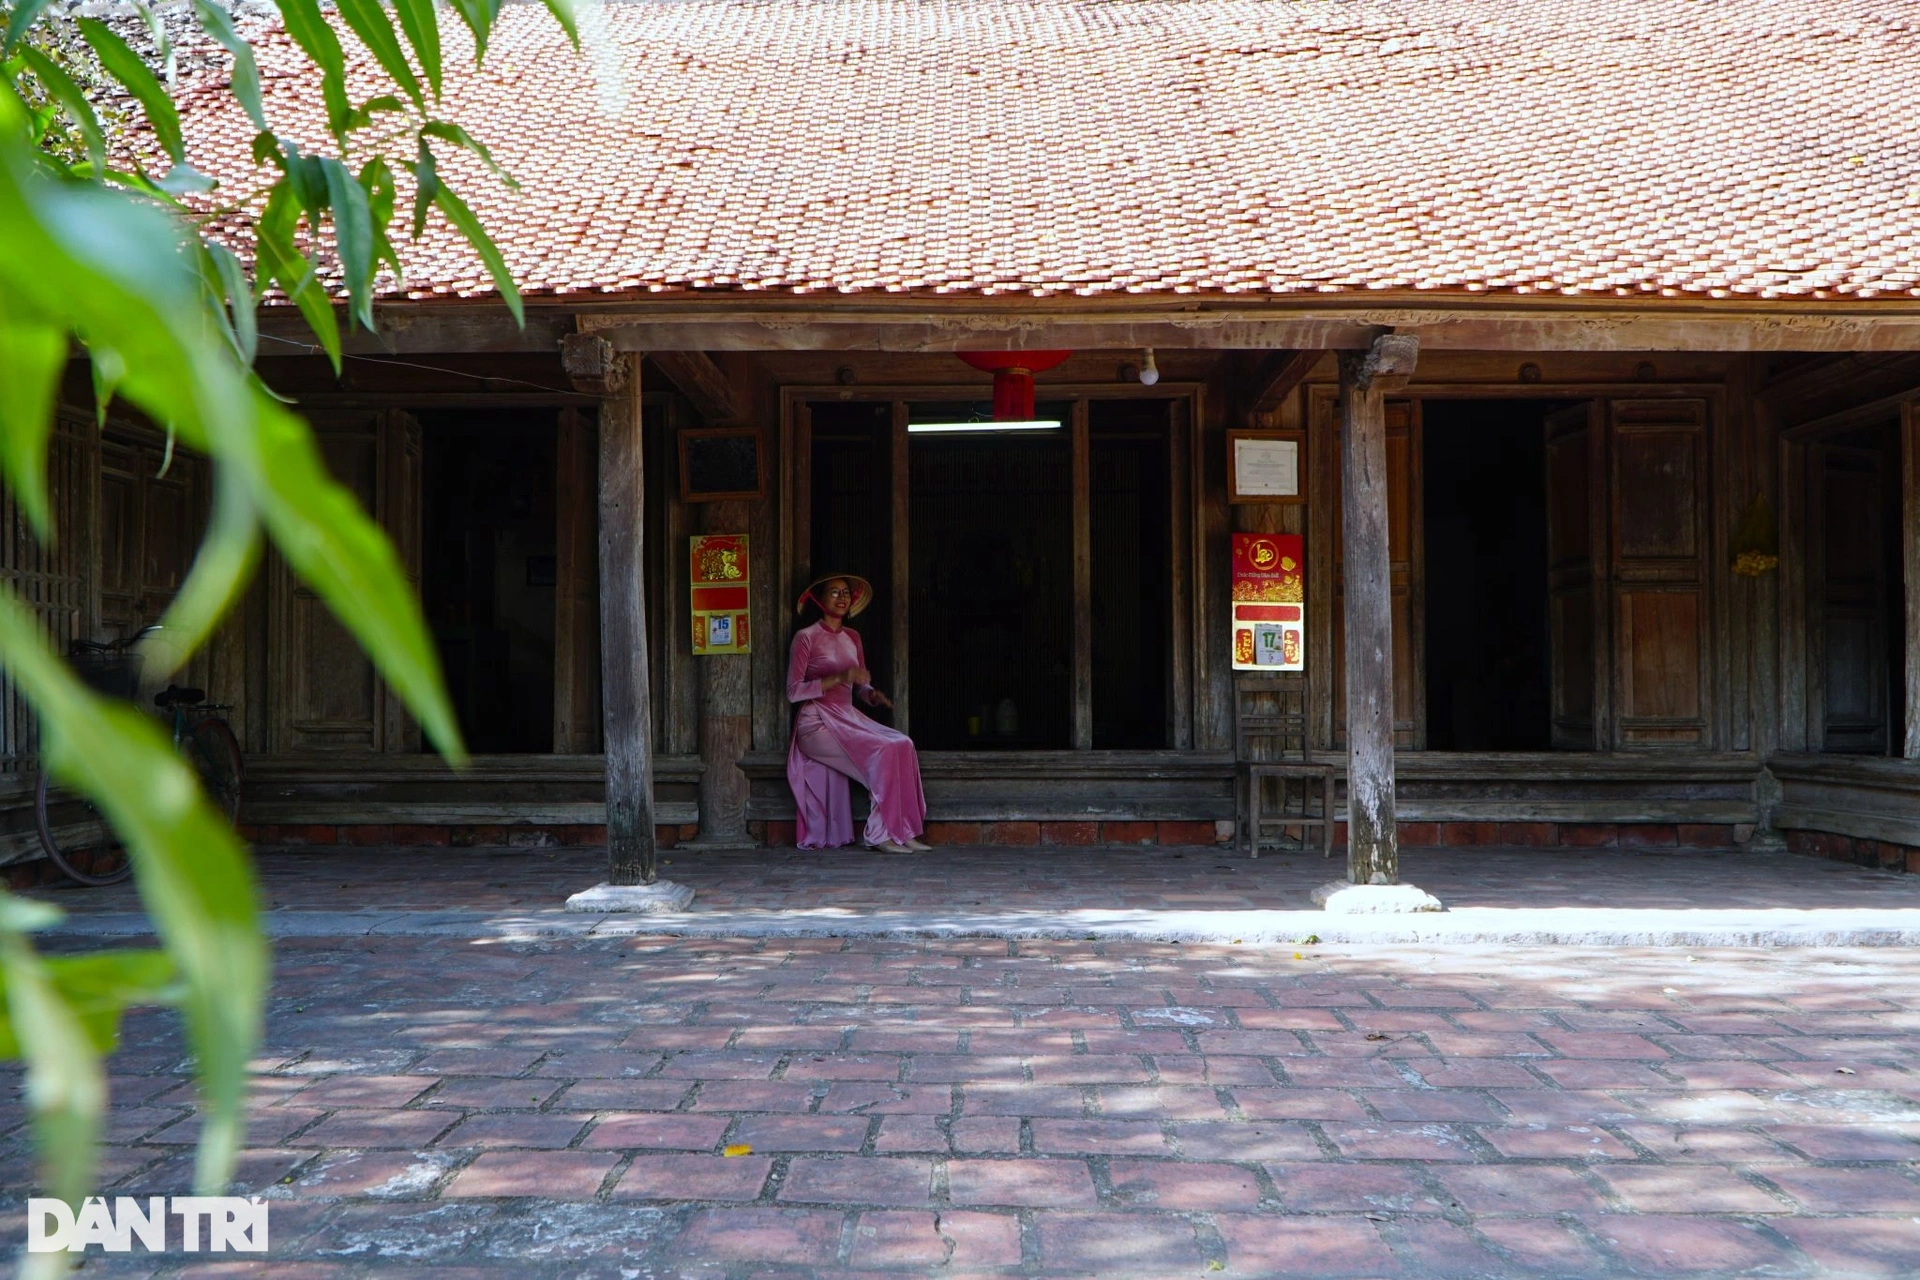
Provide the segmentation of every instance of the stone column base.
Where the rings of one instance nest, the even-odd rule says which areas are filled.
[[[570,912],[660,914],[675,913],[685,910],[695,896],[692,887],[661,879],[652,885],[616,886],[606,882],[572,895],[566,900],[565,909]]]
[[[1395,914],[1419,912],[1437,912],[1446,910],[1439,899],[1413,885],[1355,885],[1343,879],[1323,884],[1309,895],[1314,903],[1332,914]]]

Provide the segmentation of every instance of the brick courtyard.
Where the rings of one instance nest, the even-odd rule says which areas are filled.
[[[335,1276],[844,1276],[866,1274],[1110,1276],[1887,1276],[1920,1274],[1920,955],[1903,948],[1711,950],[1176,945],[1105,941],[640,938],[525,942],[408,936],[283,940],[241,1181],[274,1198],[270,1262],[92,1261],[83,1274]],[[123,1193],[185,1193],[194,1128],[180,1040],[169,1015],[139,1013],[113,1063],[113,1123],[101,1185]],[[23,1131],[15,1129],[1,1175],[15,1204],[30,1186]],[[1808,872],[1896,878],[1805,860]],[[314,903],[319,862],[300,863]]]

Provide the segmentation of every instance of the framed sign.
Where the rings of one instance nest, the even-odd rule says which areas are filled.
[[[750,569],[747,534],[730,535],[696,535],[690,539],[691,649],[695,655],[742,654],[751,652],[749,631]]]
[[[1304,615],[1304,540],[1301,534],[1232,534],[1231,603],[1232,669],[1277,672],[1302,672],[1306,665],[1306,639]]]
[[[1228,500],[1232,503],[1300,503],[1305,501],[1304,480],[1305,476],[1306,434],[1300,431],[1250,430],[1228,430]]]
[[[760,430],[752,427],[694,428],[681,430],[678,439],[681,497],[684,502],[760,499],[766,494]]]

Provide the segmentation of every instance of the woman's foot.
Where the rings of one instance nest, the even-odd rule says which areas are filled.
[[[932,847],[916,838],[909,838],[905,843],[909,849],[915,852],[926,852],[931,851]]]
[[[869,844],[868,848],[874,851],[892,854],[910,854],[917,851],[907,845],[891,841],[887,841],[876,844]]]

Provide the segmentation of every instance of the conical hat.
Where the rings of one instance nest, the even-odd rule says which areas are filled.
[[[810,600],[819,605],[819,589],[829,582],[836,580],[845,580],[853,590],[854,597],[847,616],[857,616],[867,607],[873,597],[873,587],[864,577],[850,573],[830,573],[819,576],[804,589],[796,603],[796,614],[801,613]]]

